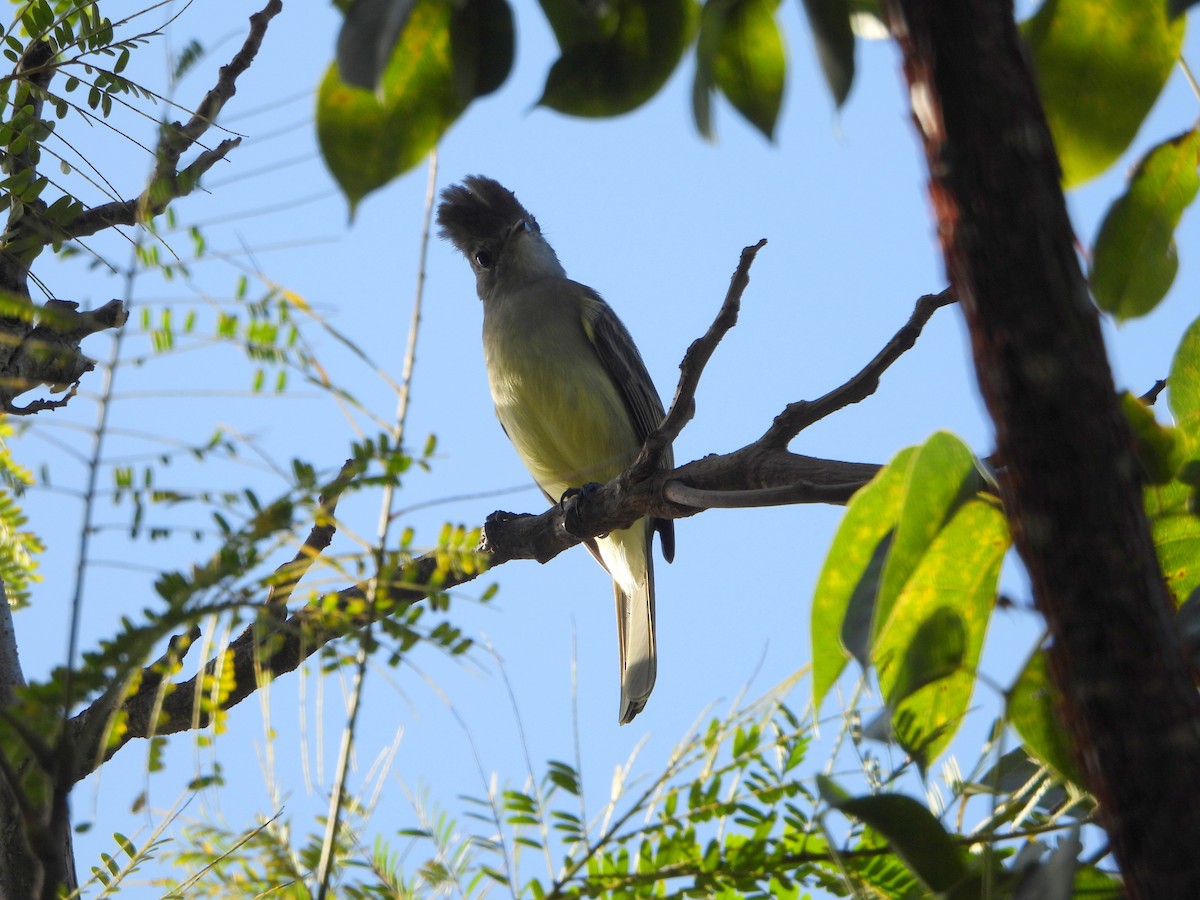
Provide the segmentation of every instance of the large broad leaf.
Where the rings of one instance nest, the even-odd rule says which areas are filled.
[[[495,88],[505,77],[512,58],[511,11],[504,0],[472,0],[460,5],[431,0],[416,0],[375,91],[349,86],[341,78],[336,64],[329,67],[318,92],[317,134],[324,159],[353,209],[365,195],[416,165],[424,158],[474,97]],[[488,30],[490,43],[480,41],[480,30]]]
[[[822,70],[837,106],[841,106],[849,94],[855,71],[855,42],[851,22],[851,5],[849,0],[803,0]]]
[[[833,808],[864,823],[884,837],[896,853],[931,892],[942,895],[964,885],[970,876],[964,852],[928,808],[912,798],[901,794],[880,794],[856,797],[847,796],[828,776],[818,776],[818,785],[822,798]]]
[[[1031,49],[1037,80],[1068,188],[1083,182],[1106,170],[1130,144],[1166,81],[1179,54],[1184,34],[1184,20],[1168,21],[1165,4],[1159,0],[1045,0],[1036,14],[1023,24],[1023,31]]]
[[[1147,314],[1163,299],[1175,278],[1178,262],[1174,233],[1184,210],[1195,199],[1200,183],[1196,168],[1200,155],[1200,131],[1192,130],[1152,148],[1135,169],[1125,193],[1113,203],[1106,214],[1094,246],[1089,280],[1094,297],[1101,308],[1122,320]]]
[[[881,580],[873,622],[873,636],[876,642],[892,616],[892,608],[933,541],[960,505],[978,489],[979,478],[973,454],[959,439],[946,432],[938,432],[918,448],[909,470],[903,506]]]
[[[1021,737],[1028,752],[1054,769],[1059,776],[1082,787],[1084,782],[1072,755],[1071,744],[1058,712],[1057,693],[1048,675],[1045,652],[1039,649],[1032,655],[1009,695],[1007,714],[1008,720]]]
[[[632,111],[655,95],[675,69],[691,39],[697,15],[694,0],[613,0],[607,3],[586,4],[570,0],[541,0],[541,5],[556,35],[561,55],[551,68],[539,104],[572,115],[591,117],[613,116]]]
[[[996,499],[979,494],[960,504],[926,549],[893,604],[887,626],[878,634],[872,652],[884,698],[892,712],[892,729],[897,740],[923,768],[948,747],[967,712],[975,683],[975,674],[996,595],[1000,568],[1010,543],[1007,522]],[[910,480],[909,503],[918,487],[915,478]]]
[[[899,453],[868,485],[857,492],[850,502],[828,554],[815,589],[811,617],[814,704],[818,707],[850,658],[849,646],[865,666],[869,655],[869,638],[878,583],[890,538],[900,514],[909,467],[916,450],[908,447]],[[847,629],[847,623],[853,617],[858,627]]]

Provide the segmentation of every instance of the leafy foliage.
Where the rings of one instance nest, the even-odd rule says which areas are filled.
[[[0,419],[0,579],[3,583],[6,601],[15,609],[29,603],[31,586],[41,580],[36,557],[44,550],[44,544],[38,536],[25,528],[27,520],[16,500],[26,488],[34,484],[34,475],[15,460],[10,449],[8,440],[15,431],[9,422]]]

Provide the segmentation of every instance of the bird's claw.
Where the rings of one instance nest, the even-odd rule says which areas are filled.
[[[603,486],[599,483],[591,482],[576,488],[569,488],[560,496],[559,505],[564,510],[564,526],[569,534],[578,536],[584,532],[580,522],[579,503],[586,502],[589,497]],[[604,537],[604,534],[597,537]]]

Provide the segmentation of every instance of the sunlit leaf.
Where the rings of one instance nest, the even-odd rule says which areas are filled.
[[[1181,605],[1200,584],[1200,521],[1197,491],[1200,486],[1200,318],[1187,329],[1174,357],[1168,378],[1168,401],[1175,423],[1174,431],[1182,446],[1183,465],[1178,470],[1176,479],[1164,485],[1148,485],[1144,492],[1146,509],[1162,573],[1176,603]]]
[[[979,478],[972,453],[959,439],[946,432],[939,432],[918,448],[909,470],[903,506],[881,580],[873,624],[873,635],[876,640],[889,624],[893,606],[937,535],[960,505],[978,489]]]
[[[778,3],[771,0],[721,0],[705,4],[701,17],[692,95],[693,114],[698,131],[707,139],[715,137],[710,118],[713,91],[720,89],[739,112],[768,138],[772,138],[782,99],[786,66],[784,47],[773,13]]]
[[[1094,245],[1089,280],[1096,303],[1121,321],[1148,313],[1163,299],[1174,280],[1178,267],[1174,233],[1185,209],[1194,200],[1200,185],[1197,168],[1200,151],[1200,130],[1192,130],[1155,146],[1134,170],[1125,193],[1112,204],[1107,212]]]
[[[811,628],[814,702],[818,707],[851,656],[842,640],[844,625],[855,609],[862,611],[855,618],[860,622],[861,646],[859,657],[864,663],[869,650],[869,637],[879,576],[886,551],[884,543],[892,532],[899,517],[910,465],[916,448],[907,448],[899,453],[870,483],[855,494],[849,504],[827,556],[814,593],[811,617]]]
[[[1200,459],[1200,317],[1190,324],[1175,352],[1168,378],[1168,401],[1177,428],[1184,438],[1186,458],[1192,460]]]
[[[1184,20],[1168,21],[1165,4],[1143,0],[1045,0],[1037,12],[1021,26],[1031,51],[1038,85],[1068,187],[1082,183],[1106,170],[1126,150],[1162,89],[1180,52],[1184,31]]]
[[[892,712],[892,729],[897,740],[923,767],[947,749],[968,710],[975,683],[975,675],[997,590],[1000,568],[1010,544],[1006,518],[995,499],[979,494],[960,505],[930,544],[894,602],[888,624],[878,636],[872,651],[882,692]]]

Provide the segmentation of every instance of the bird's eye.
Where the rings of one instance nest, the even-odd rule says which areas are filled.
[[[493,263],[493,259],[491,253],[485,250],[481,250],[476,253],[474,258],[475,262],[480,268],[485,270],[490,269]]]

